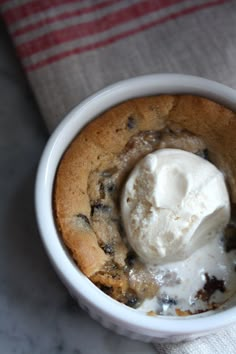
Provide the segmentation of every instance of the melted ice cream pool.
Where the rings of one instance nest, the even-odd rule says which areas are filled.
[[[224,245],[222,241],[222,233],[218,233],[210,242],[199,249],[188,258],[186,260],[167,264],[161,266],[147,265],[148,270],[152,273],[160,287],[158,294],[154,298],[145,300],[139,308],[140,311],[148,312],[153,311],[158,314],[167,315],[176,315],[176,310],[186,311],[190,310],[192,314],[208,310],[214,308],[214,304],[223,304],[229,299],[235,295],[236,291],[236,276],[235,272],[236,262],[236,249],[226,253],[224,249]],[[206,274],[211,278],[215,277],[218,281],[222,281],[224,285],[224,292],[217,290],[211,295],[207,302],[197,297],[198,292],[202,290],[207,281]]]

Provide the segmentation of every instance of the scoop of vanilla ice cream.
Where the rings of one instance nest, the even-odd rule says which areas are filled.
[[[131,246],[145,263],[158,264],[176,261],[187,258],[195,251],[215,237],[217,233],[223,230],[230,218],[230,202],[223,174],[210,162],[192,153],[176,149],[162,149],[149,154],[138,163],[130,175],[124,187],[121,199],[121,213],[128,240]]]

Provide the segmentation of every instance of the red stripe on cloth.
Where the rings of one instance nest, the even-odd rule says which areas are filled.
[[[29,2],[22,5],[17,6],[5,11],[3,11],[4,18],[8,25],[9,25],[23,19],[38,13],[61,5],[65,5],[71,3],[78,3],[78,0],[41,0],[37,1],[33,0],[34,1],[29,1]],[[85,0],[79,0],[81,2]]]
[[[10,2],[10,0],[0,0],[0,6],[3,5],[4,5]]]
[[[43,67],[61,60],[73,55],[97,49],[111,44],[127,37],[149,29],[154,26],[162,24],[168,21],[176,19],[183,16],[189,15],[195,12],[212,7],[223,4],[232,0],[215,0],[217,1],[210,2],[203,4],[194,6],[166,16],[160,19],[153,21],[148,24],[140,26],[135,29],[123,32],[114,36],[98,42],[93,44],[86,45],[72,50],[62,52],[56,55],[49,57],[34,64],[26,65],[25,68],[28,72],[39,69]]]
[[[6,4],[9,0],[0,0],[0,5],[2,5]]]
[[[102,18],[84,23],[78,24],[61,29],[52,31],[46,34],[22,44],[21,44],[16,47],[21,58],[25,58],[37,53],[53,47],[54,46],[77,39],[97,34],[105,31],[116,26],[133,20],[140,17],[167,7],[185,0],[161,0],[157,2],[151,0],[147,0],[138,3],[104,16]]]
[[[15,31],[11,33],[15,37],[23,34],[37,29],[42,27],[42,26],[46,25],[66,19],[72,17],[80,16],[86,14],[93,12],[97,10],[100,10],[104,8],[119,2],[123,0],[106,0],[106,1],[96,4],[95,5],[72,11],[68,12],[65,12],[56,16],[44,19],[35,23],[28,25]]]

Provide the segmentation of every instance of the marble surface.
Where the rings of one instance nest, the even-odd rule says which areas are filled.
[[[0,94],[1,98],[0,143],[1,172],[0,177],[1,188],[0,211],[0,338],[0,353],[9,354],[37,354],[42,353],[91,354],[96,353],[111,354],[121,354],[138,353],[152,354],[157,352],[152,345],[130,340],[115,334],[105,329],[98,323],[91,319],[71,298],[66,290],[57,277],[44,251],[36,226],[34,210],[34,184],[36,170],[39,158],[48,137],[46,129],[15,54],[3,25],[0,24],[1,37],[0,42]]]

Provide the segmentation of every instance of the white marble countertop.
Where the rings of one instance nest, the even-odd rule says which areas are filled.
[[[0,143],[1,165],[0,184],[1,182],[0,226],[0,353],[7,354],[39,354],[43,353],[90,354],[101,353],[106,354],[157,353],[152,345],[130,340],[115,334],[105,329],[98,323],[91,319],[71,298],[66,290],[57,277],[44,251],[36,226],[34,211],[34,186],[35,174],[39,158],[47,138],[47,133],[31,93],[3,25],[0,24],[1,35],[0,42],[0,88],[1,98]]]

